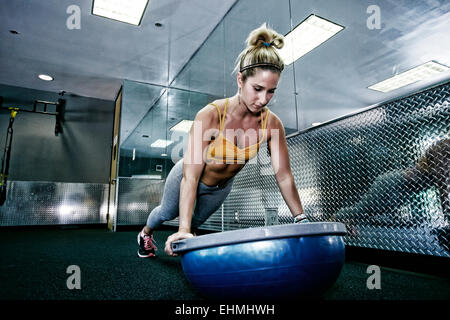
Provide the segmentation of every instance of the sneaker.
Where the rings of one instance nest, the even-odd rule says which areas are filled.
[[[138,235],[137,240],[139,245],[138,256],[142,258],[155,257],[155,252],[157,249],[154,238],[153,240],[153,235],[148,235],[141,231]]]

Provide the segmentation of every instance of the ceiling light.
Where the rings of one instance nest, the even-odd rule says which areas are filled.
[[[278,51],[285,64],[288,65],[292,63],[307,53],[320,45],[339,32],[344,29],[344,27],[314,15],[310,15],[307,19],[302,22],[285,36],[284,41],[284,47]]]
[[[448,71],[450,69],[446,66],[440,64],[432,61],[426,63],[394,76],[385,80],[368,87],[370,89],[378,91],[385,93],[408,85],[418,81],[424,80],[432,77],[437,74]]]
[[[48,81],[52,81],[53,79],[54,78],[50,76],[45,74],[41,74],[38,76],[41,80]]]
[[[192,127],[193,121],[189,120],[181,120],[180,122],[175,125],[171,128],[170,127],[170,131],[180,131],[188,133]]]
[[[152,142],[151,147],[156,148],[164,148],[168,146],[173,143],[173,141],[167,140],[157,139],[153,144]]]
[[[92,14],[108,18],[135,25],[140,25],[143,15],[147,6],[148,0],[132,0],[134,1],[126,0],[94,0]]]

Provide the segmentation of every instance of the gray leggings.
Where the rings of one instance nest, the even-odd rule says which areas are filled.
[[[181,159],[174,166],[167,177],[161,202],[161,204],[153,209],[149,215],[147,221],[147,226],[153,230],[157,228],[164,222],[174,219],[179,216],[179,206],[180,184],[182,179],[183,159]],[[198,183],[196,202],[191,224],[191,228],[195,230],[209,218],[223,203],[231,190],[233,177],[223,186],[208,186],[201,182]]]

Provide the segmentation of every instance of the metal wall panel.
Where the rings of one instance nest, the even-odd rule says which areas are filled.
[[[307,131],[288,139],[291,165],[304,208],[310,220],[315,221],[335,220],[345,223],[349,231],[345,240],[347,245],[431,255],[450,257],[449,243],[450,229],[449,169],[450,149],[450,86],[448,83],[421,93],[382,105],[359,114],[335,121]],[[273,174],[262,174],[268,166],[260,164],[258,168],[241,172],[235,180],[240,192],[231,191],[234,196],[225,201],[225,230],[242,227],[234,222],[234,211],[246,206],[254,214],[246,216],[247,226],[264,226],[264,211],[261,204],[266,208],[278,208],[279,224],[292,222],[290,213],[280,194]],[[261,197],[256,199],[250,196],[261,189]]]
[[[147,179],[131,178],[126,178],[122,177],[118,179],[118,185],[119,189],[118,194],[118,199],[116,223],[118,226],[123,225],[145,225],[149,213],[157,206],[158,206],[162,197],[164,186],[164,181]]]
[[[108,196],[108,184],[67,183],[55,182],[12,181],[8,181],[7,192],[7,199],[4,205],[0,207],[0,226],[54,225],[77,224],[102,224],[107,222]]]

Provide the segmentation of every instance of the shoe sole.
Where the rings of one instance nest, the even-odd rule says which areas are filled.
[[[140,258],[152,258],[157,256],[153,253],[148,254],[150,255],[141,255],[139,252],[139,250],[137,253]],[[138,233],[137,240],[139,246],[140,244],[140,238]]]
[[[148,255],[141,255],[138,250],[138,256],[141,258],[150,258],[157,257],[152,253]]]

